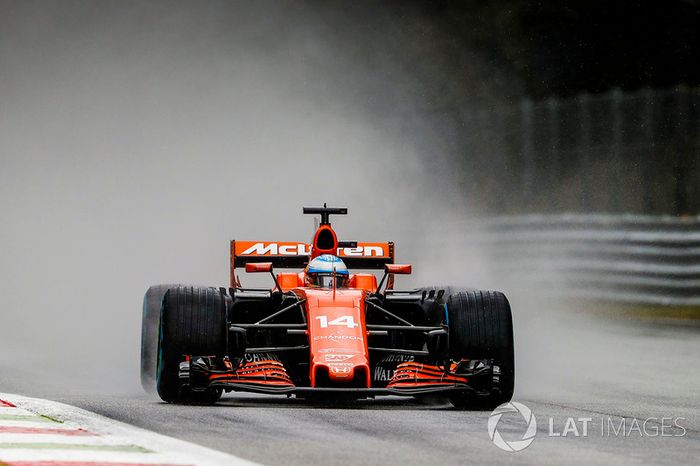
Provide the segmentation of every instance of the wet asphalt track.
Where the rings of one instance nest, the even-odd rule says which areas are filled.
[[[228,395],[215,407],[169,406],[145,395],[123,396],[78,393],[74,390],[32,386],[20,378],[0,380],[0,390],[54,399],[76,405],[109,417],[266,464],[360,464],[365,465],[492,464],[698,464],[700,452],[700,329],[643,325],[571,320],[549,327],[548,317],[534,317],[516,327],[519,366],[516,399],[531,408],[539,423],[535,441],[524,451],[510,454],[497,449],[489,439],[486,426],[489,413],[453,411],[446,403],[407,402],[395,397],[357,402],[340,406],[309,405],[294,399],[252,395]],[[635,417],[641,422],[646,418],[679,417],[686,434],[681,437],[641,436],[636,430],[627,435],[607,436],[601,428],[610,416],[617,428],[623,416],[628,430]],[[567,417],[590,418],[587,437],[548,437],[550,416],[554,419],[555,432],[561,433]],[[524,431],[524,421],[505,415],[498,427],[506,440],[517,439]],[[661,419],[647,423],[648,434],[661,426]],[[667,429],[665,434],[680,435],[681,429]],[[5,362],[2,374],[11,371]]]

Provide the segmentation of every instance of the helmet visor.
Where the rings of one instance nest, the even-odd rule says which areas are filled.
[[[327,288],[333,288],[333,282],[334,274],[330,273],[313,273],[308,276],[310,284],[320,287]],[[340,288],[343,287],[347,287],[349,276],[344,274],[336,274],[337,280],[336,287]]]

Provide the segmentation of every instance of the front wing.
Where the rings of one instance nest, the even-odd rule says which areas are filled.
[[[295,385],[281,362],[274,360],[262,360],[243,364],[234,370],[230,367],[224,370],[214,370],[206,358],[195,358],[181,365],[180,374],[181,382],[195,391],[202,391],[216,389],[267,394],[294,395],[303,397],[315,394],[343,394],[358,398],[371,398],[384,395],[415,396],[458,391],[478,395],[488,395],[492,386],[498,383],[499,372],[498,367],[483,361],[468,361],[465,368],[455,371],[464,364],[453,363],[449,370],[445,368],[413,361],[400,363],[395,370],[392,378],[385,387],[358,388],[354,387],[312,387]]]

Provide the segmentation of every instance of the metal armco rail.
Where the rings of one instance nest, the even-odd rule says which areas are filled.
[[[686,217],[621,215],[528,215],[491,218],[465,228],[467,241],[480,246],[488,258],[492,273],[524,291],[529,289],[555,296],[587,298],[657,305],[700,306],[700,216]]]

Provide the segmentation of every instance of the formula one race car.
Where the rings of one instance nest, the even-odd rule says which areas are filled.
[[[514,357],[512,319],[509,302],[501,292],[434,286],[408,290],[394,290],[394,274],[411,274],[411,265],[394,264],[394,243],[364,243],[338,240],[329,220],[330,215],[347,214],[347,208],[327,208],[303,208],[304,214],[320,215],[321,222],[310,244],[294,242],[231,241],[231,280],[229,288],[160,285],[149,288],[143,302],[141,376],[143,387],[152,392],[153,387],[164,401],[174,403],[215,403],[224,391],[242,391],[330,400],[370,398],[380,395],[417,396],[440,393],[447,395],[454,406],[461,408],[490,409],[511,399],[514,386]],[[263,289],[243,288],[237,271],[240,267],[249,273],[270,273],[274,287]],[[384,270],[378,282],[371,270]]]

